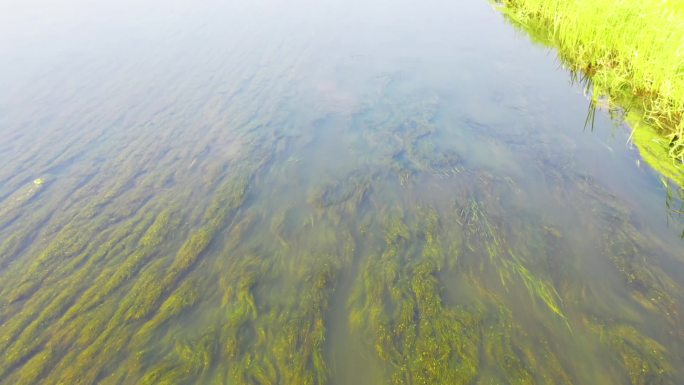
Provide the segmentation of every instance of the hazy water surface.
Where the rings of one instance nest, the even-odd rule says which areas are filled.
[[[681,384],[684,377],[684,258],[680,221],[668,216],[662,184],[628,144],[628,131],[600,113],[592,131],[585,128],[588,100],[551,53],[512,29],[486,1],[194,1],[102,2],[33,0],[0,4],[0,384],[351,384]]]

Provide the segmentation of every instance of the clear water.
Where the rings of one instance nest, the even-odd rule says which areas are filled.
[[[684,256],[681,237],[682,223],[668,214],[661,183],[628,144],[628,131],[600,113],[593,132],[584,128],[588,101],[548,49],[531,44],[484,1],[205,1],[91,2],[64,0],[57,2],[7,1],[0,4],[0,333],[0,384],[677,384],[684,382]]]

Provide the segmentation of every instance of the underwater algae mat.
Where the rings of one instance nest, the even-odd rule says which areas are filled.
[[[0,202],[0,384],[252,384],[343,384],[346,372],[355,371],[367,383],[406,384],[676,384],[683,378],[684,332],[681,311],[684,289],[674,272],[684,262],[633,222],[629,209],[592,178],[572,170],[561,153],[551,157],[540,139],[526,159],[550,187],[542,203],[564,212],[574,226],[539,214],[516,178],[468,160],[455,149],[440,144],[439,99],[431,96],[395,97],[383,89],[365,99],[341,126],[333,115],[316,118],[310,130],[294,130],[289,114],[274,100],[234,105],[232,131],[210,129],[189,148],[160,141],[154,128],[142,129],[135,141],[115,140],[119,155],[107,163],[88,159],[73,142],[55,146],[52,153],[26,151],[19,166],[4,168],[0,177],[6,187]],[[341,143],[360,143],[333,173],[321,173],[314,158],[322,126]],[[71,180],[60,179],[58,170],[27,178],[21,170],[46,164],[69,167]],[[175,142],[191,142],[181,124],[168,134]],[[239,142],[239,150],[216,153],[214,149],[228,147]]]

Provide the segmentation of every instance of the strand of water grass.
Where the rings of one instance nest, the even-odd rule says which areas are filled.
[[[550,0],[496,0],[503,11],[513,22],[521,26],[535,38],[558,49],[560,57],[574,70],[583,72],[589,76],[593,87],[592,96],[594,101],[607,96],[623,108],[633,109],[666,140],[661,141],[665,151],[681,165],[684,155],[684,2],[677,0],[581,0],[574,1]]]

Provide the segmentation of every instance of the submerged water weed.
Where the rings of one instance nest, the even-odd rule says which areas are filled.
[[[578,270],[559,268],[554,262],[567,255],[565,233],[536,217],[519,215],[511,198],[516,182],[507,176],[495,177],[496,171],[466,162],[458,152],[439,143],[438,98],[402,97],[383,91],[363,109],[352,113],[352,124],[339,135],[365,142],[373,149],[353,160],[335,158],[325,176],[317,171],[311,178],[291,178],[311,168],[308,150],[319,133],[278,114],[262,116],[240,97],[231,99],[231,125],[207,127],[203,135],[190,137],[183,127],[171,132],[192,149],[165,148],[168,143],[154,139],[160,130],[141,133],[139,144],[122,140],[123,151],[112,160],[117,169],[74,169],[85,187],[68,189],[64,207],[40,212],[33,218],[18,217],[8,227],[1,249],[10,252],[0,286],[0,383],[85,384],[298,384],[321,385],[341,381],[336,354],[341,345],[360,345],[351,362],[352,366],[372,355],[380,362],[381,382],[400,384],[582,384],[587,377],[575,372],[578,351],[603,364],[617,362],[615,372],[644,382],[657,377],[670,384],[669,345],[647,334],[636,322],[631,331],[615,326],[625,324],[606,316],[597,318],[612,337],[600,340],[575,321],[596,307],[589,289],[580,307],[558,288],[581,286]],[[629,227],[621,226],[614,247],[605,243],[605,253],[628,261],[625,271],[641,267],[630,257],[632,245],[641,243]],[[249,85],[240,92],[260,102],[259,111],[284,111],[281,90],[254,94]],[[673,289],[661,270],[651,269],[639,279],[668,296]],[[271,90],[281,84],[257,77],[251,80]],[[233,143],[243,146],[237,156],[223,153]],[[629,373],[641,365],[651,374],[641,378]],[[632,349],[632,344],[653,348],[658,354]],[[433,186],[445,192],[446,198],[428,193]],[[558,167],[557,176],[567,177],[569,166]],[[573,339],[590,339],[592,343],[584,347]],[[618,296],[622,287],[609,287]],[[36,237],[24,234],[38,228]],[[597,350],[607,357],[590,355]]]
[[[561,308],[561,299],[553,285],[537,275],[531,273],[526,266],[527,262],[512,249],[506,246],[507,242],[503,237],[503,231],[494,227],[483,208],[478,202],[474,201],[464,207],[457,208],[459,220],[465,230],[465,249],[469,252],[485,249],[490,263],[494,265],[502,285],[506,286],[514,280],[520,280],[527,289],[530,295],[542,301],[551,311],[565,321],[565,316]]]
[[[387,363],[388,375],[394,383],[407,384],[493,382],[512,384],[536,384],[542,378],[554,379],[546,383],[561,384],[571,383],[565,370],[553,353],[548,351],[543,355],[522,350],[530,341],[515,339],[513,315],[505,307],[499,294],[482,287],[478,277],[455,273],[467,266],[449,264],[445,261],[456,257],[443,246],[449,232],[441,228],[439,215],[433,210],[417,210],[409,214],[391,213],[380,222],[386,236],[379,254],[370,255],[363,267],[350,298],[350,325],[353,332],[372,343],[377,356]],[[481,304],[449,306],[444,298],[444,284],[439,277],[463,280],[480,294]],[[530,288],[533,293],[546,293],[547,287],[527,271],[527,280],[542,286]],[[455,271],[444,271],[447,266],[455,266]],[[495,267],[511,269],[506,263]],[[465,246],[457,252],[471,252]],[[530,361],[541,363],[532,368]],[[542,362],[552,364],[547,370]],[[471,233],[470,242],[476,241]],[[485,214],[478,209],[480,216]]]
[[[361,212],[361,207],[366,201],[372,190],[372,185],[373,181],[378,179],[380,175],[379,171],[365,170],[359,170],[351,173],[341,180],[332,183],[325,186],[312,197],[311,201],[320,211],[324,210],[328,210],[327,215],[331,214],[333,208],[341,206],[345,209],[346,213],[351,216],[358,216]]]
[[[605,243],[605,251],[609,258],[631,289],[632,299],[645,309],[659,314],[665,317],[676,330],[682,321],[681,309],[676,298],[680,297],[682,288],[655,264],[647,262],[646,257],[658,254],[657,249],[651,245],[630,225],[623,222],[621,228],[619,224],[615,226],[610,238]],[[680,337],[684,336],[680,331]]]
[[[496,314],[488,320],[483,327],[482,348],[485,364],[491,366],[490,373],[484,373],[481,377],[481,382],[485,383],[485,379],[490,382],[498,382],[510,384],[535,384],[535,379],[534,372],[537,368],[530,368],[516,350],[519,348],[513,343],[514,328],[510,320],[512,316],[508,310],[503,306],[501,306],[498,315]],[[555,371],[553,375],[560,380],[559,371]]]
[[[394,172],[401,185],[405,187],[409,184],[409,180],[421,173],[435,175],[441,177],[452,177],[465,170],[464,161],[460,155],[453,150],[443,149],[437,145],[434,135],[438,129],[435,123],[440,98],[433,96],[402,103],[401,111],[395,111],[396,106],[375,105],[372,111],[363,110],[354,117],[355,123],[362,132],[363,137],[374,145],[374,151],[380,152],[388,161],[390,169]],[[384,109],[388,110],[386,115],[377,116],[375,109]]]
[[[617,359],[624,368],[631,384],[635,385],[664,384],[671,382],[669,364],[666,358],[666,349],[655,341],[639,332],[632,326],[621,324],[607,324],[599,323],[595,321],[590,321],[590,326],[616,355]]]
[[[328,376],[323,353],[326,331],[324,319],[334,285],[336,272],[347,258],[322,254],[308,254],[307,248],[287,249],[283,258],[296,258],[296,264],[281,258],[266,258],[253,255],[238,256],[232,261],[226,261],[229,267],[225,271],[238,280],[223,280],[224,291],[223,301],[226,305],[227,313],[221,330],[224,337],[224,351],[229,359],[226,377],[229,382],[270,384],[287,383],[325,384]],[[319,246],[336,249],[338,243],[335,239],[324,236]],[[319,230],[323,224],[319,224],[316,228],[303,227],[299,229],[314,238],[321,235]],[[290,282],[279,288],[280,296],[267,295],[275,282]]]
[[[78,236],[67,228],[51,246],[28,267],[29,277],[34,277],[9,295],[9,305],[30,296],[22,305],[24,317],[14,317],[3,332],[3,346],[7,346],[4,359],[0,366],[4,373],[32,355],[37,354],[29,361],[45,365],[58,363],[49,361],[55,354],[46,355],[40,352],[42,344],[46,343],[61,350],[76,342],[87,347],[74,357],[67,355],[66,360],[78,360],[72,367],[55,371],[74,383],[87,383],[96,377],[107,359],[91,355],[105,344],[114,355],[126,342],[126,338],[117,337],[112,333],[121,327],[119,323],[149,314],[149,307],[154,305],[163,293],[164,281],[157,287],[144,278],[153,276],[150,264],[133,287],[133,291],[142,288],[137,295],[132,295],[121,303],[127,313],[104,313],[114,317],[106,322],[81,315],[105,299],[135,272],[140,264],[156,252],[168,231],[170,212],[156,216],[142,216],[143,220],[133,219],[122,231],[105,233],[102,238],[111,237],[109,242],[84,243],[85,236]],[[165,285],[171,285],[192,263],[208,244],[207,237],[190,237],[185,248],[181,248],[178,258],[169,267]],[[243,192],[231,195],[239,201],[221,206],[223,210],[212,211],[208,221],[216,229],[222,226],[221,221],[240,204]],[[174,294],[161,305],[161,317],[149,322],[159,322],[178,312],[180,308],[188,305],[182,299],[179,306]],[[92,267],[100,265],[105,257],[123,256],[123,263],[116,269],[94,274]],[[104,286],[93,288],[78,294],[88,275],[102,277]],[[51,281],[64,289],[56,296],[49,291],[41,290],[39,284],[45,284]],[[16,378],[31,378],[27,371],[35,370],[34,365],[23,365],[16,374]],[[50,325],[47,330],[62,336],[62,340],[54,343],[50,341],[44,325]],[[78,272],[63,283],[56,280],[63,272]],[[39,311],[31,309],[46,303],[50,304]],[[138,249],[126,247],[132,244],[138,244]],[[84,327],[79,330],[72,327],[79,324]],[[136,299],[133,303],[127,299]]]
[[[1,200],[0,201],[0,229],[4,227],[17,217],[24,206],[41,192],[45,189],[45,181],[39,178],[30,183],[27,184],[10,195]]]
[[[4,365],[12,365],[33,351],[42,342],[38,335],[44,331],[45,325],[57,321],[57,317],[71,304],[79,287],[84,284],[84,280],[90,271],[87,267],[100,261],[107,253],[112,244],[107,242],[98,249],[89,246],[77,259],[74,255],[81,252],[83,247],[80,243],[83,238],[79,237],[76,243],[71,243],[72,247],[66,251],[60,249],[65,239],[57,239],[55,245],[44,254],[39,257],[38,262],[48,254],[52,269],[51,271],[45,266],[40,270],[34,270],[36,266],[42,266],[34,264],[29,266],[30,271],[39,271],[39,280],[35,279],[26,282],[15,291],[6,296],[13,302],[20,300],[25,296],[30,295],[38,283],[52,284],[61,289],[57,294],[44,290],[39,291],[31,296],[27,301],[15,304],[23,307],[23,315],[15,317],[8,322],[3,337],[3,343],[14,343],[8,351]],[[81,264],[73,264],[74,260],[78,261],[86,255],[90,257],[83,269],[73,270]],[[66,274],[71,274],[68,280],[58,280]],[[71,256],[72,261],[60,259]],[[66,232],[70,236],[74,236],[73,232]],[[50,276],[43,270],[51,272]],[[56,266],[55,262],[62,262]]]
[[[678,256],[671,256],[646,234],[636,228],[635,224],[630,221],[630,212],[628,208],[617,201],[607,192],[590,179],[584,178],[578,185],[581,192],[593,206],[592,210],[598,218],[602,231],[600,241],[603,254],[628,286],[631,299],[641,307],[666,319],[680,339],[684,337],[679,327],[681,323],[681,300],[682,286],[663,266],[667,263],[682,263]]]
[[[528,290],[531,296],[536,296],[552,311],[561,318],[565,320],[565,316],[561,309],[560,305],[561,299],[554,287],[550,284],[533,275],[525,266],[523,260],[516,256],[512,250],[509,250],[508,253],[512,259],[504,261],[504,266],[518,273],[518,277],[522,280],[525,286]]]
[[[455,310],[444,307],[436,275],[443,263],[444,255],[435,233],[437,224],[433,213],[426,217],[425,230],[421,231],[424,241],[421,248],[415,243],[419,234],[408,228],[399,212],[384,219],[385,237],[385,246],[377,257],[372,257],[367,261],[350,301],[350,321],[352,329],[367,335],[374,344],[378,357],[389,364],[392,384],[469,383],[477,376],[478,356],[477,346],[479,337],[476,325],[471,324]]]
[[[483,247],[491,261],[495,261],[495,259],[503,253],[503,249],[502,240],[490,222],[481,205],[477,201],[473,200],[471,202],[458,210],[459,223],[463,228],[465,232],[464,245],[468,250],[473,252],[479,250]]]
[[[146,322],[138,332],[136,336],[139,342],[135,343],[142,344],[151,337],[152,332],[165,322],[185,309],[192,306],[198,300],[199,294],[195,288],[196,284],[193,279],[187,279],[161,304],[158,311],[153,318]]]

